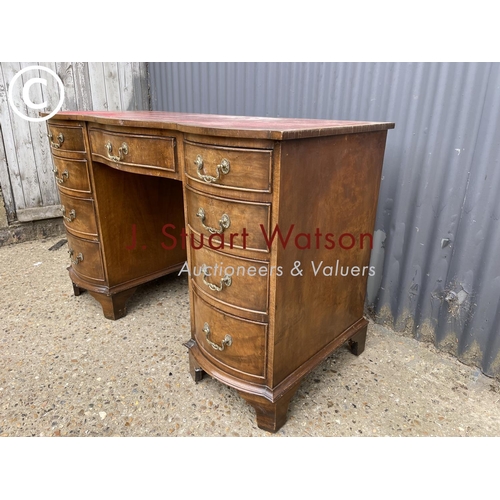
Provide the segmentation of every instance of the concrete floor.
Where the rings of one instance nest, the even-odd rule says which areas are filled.
[[[187,349],[181,344],[189,339],[189,303],[186,277],[169,276],[141,287],[129,302],[127,317],[115,322],[104,319],[99,305],[87,292],[75,298],[66,270],[69,261],[66,244],[56,251],[47,250],[62,238],[54,238],[0,247],[0,436],[273,436],[257,428],[253,410],[231,389],[208,377],[196,385],[189,375]],[[399,335],[379,325],[370,325],[366,351],[359,357],[352,356],[346,347],[341,348],[305,379],[290,405],[287,424],[274,436],[500,436],[500,383],[430,346]]]

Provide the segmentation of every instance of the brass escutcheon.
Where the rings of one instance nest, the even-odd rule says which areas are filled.
[[[105,146],[107,150],[107,155],[110,160],[117,162],[123,161],[123,157],[129,153],[129,151],[127,143],[123,142],[119,149],[118,150],[118,156],[116,156],[112,155],[113,146],[112,146],[111,142],[108,141],[105,145]]]
[[[205,279],[209,276],[207,268],[204,264],[202,269],[203,275],[203,281],[206,286],[208,286],[210,290],[218,292],[222,291],[222,290],[224,286],[228,287],[232,285],[232,280],[231,276],[227,275],[224,276],[221,280],[219,285],[212,283],[209,282]]]
[[[222,341],[220,346],[209,339],[209,337],[211,333],[208,323],[204,323],[203,331],[205,334],[206,339],[213,349],[220,351],[224,350],[227,345],[228,347],[232,345],[232,337],[228,334],[227,333]]]
[[[223,214],[219,221],[219,225],[220,229],[216,229],[209,226],[205,225],[206,215],[204,210],[201,206],[195,216],[199,217],[204,228],[212,234],[221,234],[230,227],[230,219],[227,214]]]
[[[69,248],[68,252],[70,256],[71,263],[75,265],[77,265],[84,260],[83,254],[81,252],[77,255],[75,260],[72,259],[73,253],[74,255],[74,250],[70,249]]]
[[[61,207],[61,211],[63,215],[64,220],[65,220],[68,222],[72,222],[76,217],[76,212],[74,209],[70,210],[69,215],[69,217],[66,216],[66,210],[64,206],[64,205]]]
[[[52,141],[53,137],[53,135],[50,131],[48,134],[48,136],[50,141],[51,147],[56,148],[56,149],[60,148],[64,141],[64,135],[61,133],[58,134],[57,139],[58,143],[56,143]]]
[[[208,183],[213,183],[217,182],[220,178],[222,173],[225,175],[229,173],[230,169],[230,163],[227,159],[223,158],[220,164],[217,165],[216,169],[216,173],[217,173],[216,177],[204,174],[203,170],[204,166],[203,159],[201,155],[197,155],[196,159],[194,163],[197,167],[197,173],[200,179]]]

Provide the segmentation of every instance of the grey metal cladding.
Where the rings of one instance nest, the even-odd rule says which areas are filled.
[[[419,339],[431,341],[491,376],[500,376],[500,63],[149,63],[152,107],[157,110],[242,115],[323,118],[396,122],[396,129],[389,130],[377,216],[372,261],[376,266],[376,274],[368,284],[368,308],[376,319]]]

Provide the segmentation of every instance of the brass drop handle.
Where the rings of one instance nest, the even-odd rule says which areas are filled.
[[[205,279],[209,276],[207,267],[204,265],[202,269],[203,275],[203,281],[204,283],[210,290],[218,292],[222,291],[222,290],[224,286],[228,287],[232,285],[232,280],[231,276],[227,275],[224,276],[221,280],[219,285],[212,283],[209,282]]]
[[[83,254],[81,252],[77,255],[75,260],[72,259],[73,253],[74,255],[74,250],[70,249],[69,248],[68,252],[70,256],[71,263],[75,265],[77,265],[84,260]]]
[[[123,161],[125,154],[126,156],[129,152],[129,151],[127,143],[123,142],[119,149],[118,150],[118,156],[116,156],[112,155],[113,146],[112,146],[111,142],[108,141],[105,145],[105,146],[107,150],[107,155],[109,159],[116,162],[120,162]]]
[[[48,136],[50,141],[51,147],[56,148],[56,149],[60,148],[64,141],[64,135],[61,133],[58,134],[57,139],[58,143],[56,143],[52,141],[53,137],[53,135],[50,131],[48,134]]]
[[[66,169],[63,173],[62,171],[61,177],[57,177],[58,172],[57,169],[55,169],[56,179],[59,184],[63,184],[69,177],[69,173]]]
[[[213,342],[209,339],[209,337],[211,333],[208,323],[204,323],[203,332],[205,335],[207,341],[211,346],[214,349],[219,351],[223,351],[227,345],[228,347],[232,345],[232,337],[228,334],[226,334],[220,345],[217,344]]]
[[[69,215],[69,217],[66,216],[66,209],[63,204],[62,208],[61,206],[61,211],[63,215],[64,220],[65,220],[68,222],[72,222],[76,217],[76,212],[74,209],[70,210]]]
[[[209,226],[205,225],[206,215],[204,209],[200,207],[195,216],[199,217],[204,228],[212,234],[221,234],[230,227],[230,219],[227,214],[223,214],[219,221],[219,225],[220,229],[216,229]]]
[[[208,183],[213,183],[217,182],[220,178],[222,173],[225,175],[229,173],[230,169],[230,163],[226,158],[222,159],[220,164],[216,168],[216,173],[217,173],[216,177],[204,174],[203,170],[204,166],[203,159],[201,155],[197,155],[196,159],[194,162],[197,167],[197,173],[199,177],[204,181]]]

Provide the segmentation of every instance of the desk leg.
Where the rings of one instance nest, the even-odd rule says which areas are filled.
[[[104,316],[108,319],[115,320],[119,319],[125,316],[127,312],[126,307],[127,301],[133,294],[138,287],[134,287],[109,296],[88,290],[89,292],[102,306]]]
[[[255,409],[257,422],[258,427],[266,431],[274,433],[278,431],[286,422],[287,418],[287,413],[290,401],[294,395],[300,384],[300,382],[289,390],[279,399],[273,403],[263,397],[239,391],[238,392],[243,399]]]
[[[82,292],[86,291],[85,290],[76,285],[73,281],[72,284],[75,297],[76,296],[80,296]]]
[[[348,341],[350,350],[352,354],[358,356],[364,351],[365,347],[366,338],[367,330],[367,325],[357,333]]]
[[[205,373],[204,371],[198,364],[195,360],[191,352],[189,352],[189,367],[190,373],[193,379],[196,383],[202,380]]]

